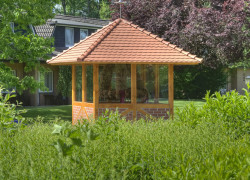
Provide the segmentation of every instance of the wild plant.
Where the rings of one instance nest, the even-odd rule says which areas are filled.
[[[218,91],[214,94],[210,95],[208,91],[205,97],[206,102],[202,108],[197,108],[192,104],[185,106],[182,111],[178,109],[176,113],[177,119],[183,123],[189,124],[193,127],[197,126],[197,125],[205,122],[208,123],[218,123],[222,124],[226,129],[227,133],[235,135],[235,137],[239,137],[250,133],[250,94],[249,89],[250,91],[250,85],[248,85],[248,90],[244,89],[245,93],[244,95],[241,95],[236,91],[227,92],[225,95],[221,95]]]
[[[26,110],[17,110],[16,108],[21,105],[22,104],[17,102],[16,104],[14,104],[10,103],[10,99],[16,97],[16,96],[14,93],[14,91],[5,93],[5,94],[2,93],[5,89],[0,86],[0,130],[2,130],[4,129],[14,133],[19,127],[23,127],[23,125],[25,118],[22,117],[21,114],[26,112]]]

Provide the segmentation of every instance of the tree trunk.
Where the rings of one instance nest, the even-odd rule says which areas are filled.
[[[66,15],[66,0],[61,0],[62,5],[63,9],[64,15]]]

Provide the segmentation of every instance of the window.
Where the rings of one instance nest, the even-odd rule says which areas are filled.
[[[16,87],[7,87],[5,91],[2,91],[2,93],[9,93],[13,91],[17,92],[16,91]],[[16,70],[11,70],[11,72],[15,77],[16,75]],[[11,83],[11,82],[10,81],[10,83]]]
[[[250,76],[246,76],[245,81],[246,86],[248,83],[250,86]]]
[[[70,47],[74,45],[74,28],[65,28],[65,47]]]
[[[99,102],[102,103],[130,103],[131,101],[131,65],[127,64],[120,64],[122,65],[116,64],[109,64],[105,65],[100,65],[99,68],[99,85],[100,89]]]
[[[11,27],[13,34],[14,32],[14,23],[12,22],[11,21],[10,26]]]
[[[47,71],[49,72],[39,72],[39,82],[43,82],[44,84],[47,89],[43,90],[39,89],[39,92],[53,92],[53,72],[51,71]]]
[[[86,29],[80,29],[80,40],[81,40],[85,39],[88,35],[88,30]]]
[[[137,65],[137,103],[146,103],[157,104],[159,103],[168,104],[168,66],[164,65]]]
[[[81,102],[82,100],[82,66],[76,66],[76,98],[75,96],[76,100],[77,101]]]

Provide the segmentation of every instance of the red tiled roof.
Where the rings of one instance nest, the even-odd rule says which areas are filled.
[[[81,41],[52,59],[47,61],[47,63],[52,64],[58,64],[62,65],[64,64],[89,63],[147,63],[149,64],[153,63],[180,64],[199,64],[203,60],[179,48],[141,28],[123,19],[118,19],[113,22],[85,39]]]

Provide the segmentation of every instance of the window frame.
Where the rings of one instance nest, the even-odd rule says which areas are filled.
[[[87,38],[89,33],[88,34],[88,29],[85,29],[81,28],[80,31],[80,41],[86,39]],[[81,31],[85,31],[86,33],[86,37],[83,39],[81,39]]]
[[[74,46],[74,28],[72,27],[65,27],[65,47],[70,47]],[[67,37],[66,33],[67,29],[72,30],[73,34],[72,32],[71,36],[73,39],[73,44],[72,45],[66,44],[66,37]]]
[[[54,79],[54,74],[52,70],[47,71],[43,72],[46,73],[51,72],[52,74],[52,90],[47,90],[49,91],[44,90],[44,91],[39,88],[39,91],[38,89],[39,93],[53,93],[54,89],[54,83],[53,85],[54,81],[53,77]],[[41,82],[40,76],[41,78],[41,73],[39,70],[38,75],[38,82]],[[44,84],[45,86],[45,81]]]
[[[246,86],[248,82],[250,85],[250,76],[246,76],[245,78],[245,82]]]

